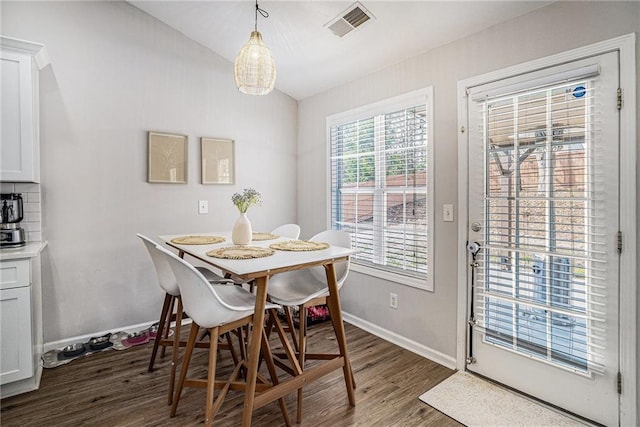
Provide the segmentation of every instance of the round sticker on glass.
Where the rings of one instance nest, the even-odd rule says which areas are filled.
[[[575,98],[582,98],[586,93],[586,88],[583,86],[578,86],[573,89],[572,93]]]

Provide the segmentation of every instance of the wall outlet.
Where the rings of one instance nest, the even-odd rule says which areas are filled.
[[[198,203],[198,213],[202,215],[203,214],[208,214],[208,200],[199,200]]]
[[[398,295],[394,293],[390,293],[389,296],[390,296],[389,301],[389,306],[392,308],[397,309],[398,307]]]

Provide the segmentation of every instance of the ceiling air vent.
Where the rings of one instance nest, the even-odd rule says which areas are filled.
[[[363,5],[358,2],[356,2],[338,16],[325,25],[337,36],[342,37],[368,21],[374,17]]]

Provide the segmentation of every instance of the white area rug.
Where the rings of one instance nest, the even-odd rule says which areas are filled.
[[[457,372],[419,397],[422,401],[461,423],[469,427],[520,426],[551,426],[555,427],[564,426],[583,426],[586,425],[563,415],[516,394],[466,372]]]

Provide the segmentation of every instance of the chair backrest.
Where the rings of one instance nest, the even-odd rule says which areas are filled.
[[[249,307],[235,307],[222,300],[215,289],[216,285],[211,285],[203,275],[194,267],[171,252],[157,245],[155,251],[166,260],[175,274],[180,291],[184,310],[200,327],[207,328],[214,327],[238,319],[238,312],[246,312]]]
[[[343,231],[333,230],[325,230],[313,236],[308,240],[329,243],[329,245],[352,249],[351,237],[349,233]],[[341,287],[347,276],[349,271],[350,261],[335,262],[334,267],[338,286]],[[326,281],[326,273],[323,267],[319,268],[312,268],[311,273],[319,280]]]
[[[138,233],[137,235],[143,242],[150,256],[155,269],[159,285],[167,293],[173,296],[177,296],[181,294],[174,274],[170,266],[164,258],[165,257],[160,256],[155,249],[158,244],[146,236]]]
[[[301,231],[300,226],[296,224],[284,224],[274,229],[271,233],[283,237],[294,239],[298,239]]]

